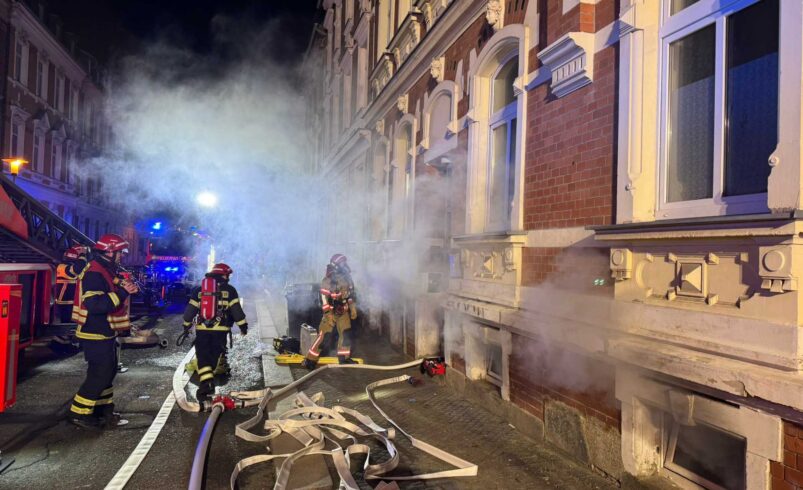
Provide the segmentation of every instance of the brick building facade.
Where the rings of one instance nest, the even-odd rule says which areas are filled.
[[[325,0],[325,19],[314,31],[307,59],[310,141],[318,172],[335,188],[349,189],[347,198],[320,202],[322,208],[347,207],[342,220],[321,223],[319,263],[335,252],[345,252],[355,264],[356,279],[367,313],[363,325],[386,334],[411,356],[444,354],[450,363],[449,378],[458,385],[490,388],[503,411],[527,434],[544,438],[614,480],[658,475],[690,488],[800,488],[798,453],[803,404],[800,274],[798,219],[801,195],[801,75],[803,71],[803,5],[797,0]]]
[[[103,198],[102,181],[98,178],[81,172],[81,162],[98,155],[109,142],[110,133],[104,117],[105,73],[92,55],[80,49],[58,17],[47,11],[41,2],[7,0],[0,3],[0,39],[6,55],[0,60],[4,77],[0,152],[4,158],[21,157],[29,162],[20,172],[16,183],[62,218],[93,239],[107,232],[121,232],[124,223]]]

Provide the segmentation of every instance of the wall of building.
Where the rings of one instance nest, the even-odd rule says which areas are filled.
[[[356,283],[366,291],[367,327],[382,332],[411,356],[443,353],[450,364],[450,381],[463,389],[482,385],[483,395],[527,433],[544,439],[615,480],[626,472],[643,478],[655,474],[691,486],[694,479],[665,460],[667,426],[677,434],[698,420],[747,440],[744,465],[748,488],[794,488],[798,468],[793,457],[800,415],[801,357],[796,220],[766,214],[748,219],[727,217],[743,208],[720,209],[723,219],[674,222],[656,211],[658,85],[661,3],[632,0],[418,1],[388,43],[377,15],[397,8],[395,2],[357,1],[350,17],[339,13],[346,1],[323,1],[327,14],[312,55],[329,61],[314,77],[319,134],[325,143],[317,156],[321,174],[347,186],[355,181],[337,181],[356,168],[368,173],[366,188],[351,187],[373,197],[361,222],[370,228],[357,240],[333,231],[321,232],[331,252],[348,250],[361,271]],[[499,121],[489,111],[494,71],[516,54],[519,60],[509,107],[517,121],[508,159],[511,211],[504,226],[491,226],[489,158],[493,147],[490,130]],[[793,116],[801,101],[795,61],[803,59],[795,36],[803,37],[795,21],[803,20],[799,2],[782,0],[780,21],[785,62],[795,75],[780,84],[788,105],[781,110],[780,150],[793,158],[787,181],[798,182],[795,137],[799,142],[800,122]],[[366,104],[350,109],[343,124],[339,100],[343,79],[369,87]],[[772,171],[767,198],[772,209],[795,209],[789,189]],[[432,117],[432,101],[445,94],[451,97],[451,117]],[[360,72],[347,58],[365,47],[371,61]],[[448,212],[448,227],[427,227],[430,216]],[[399,143],[409,123],[414,140],[408,153]],[[443,139],[428,131],[433,120],[446,122]],[[411,192],[399,187],[399,178],[412,168]],[[387,209],[390,180],[392,200],[404,203]]]

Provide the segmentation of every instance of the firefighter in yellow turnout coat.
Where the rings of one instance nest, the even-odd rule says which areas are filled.
[[[72,313],[74,302],[76,285],[79,277],[88,266],[88,248],[81,246],[72,246],[63,254],[63,262],[57,266],[56,275],[55,294],[54,292],[57,316],[61,323],[70,323],[72,319]]]
[[[328,264],[326,275],[321,282],[321,293],[323,316],[318,329],[318,336],[307,353],[303,365],[311,370],[315,368],[328,335],[336,328],[338,333],[337,353],[340,364],[352,364],[356,362],[351,359],[351,321],[357,318],[357,313],[353,283],[346,257],[341,254],[334,254]]]
[[[214,374],[228,374],[229,369],[225,357],[227,339],[233,325],[237,325],[243,335],[247,334],[248,324],[236,289],[229,284],[229,278],[233,271],[227,264],[219,263],[206,275],[206,279],[215,279],[215,292],[206,292],[203,287],[198,287],[193,290],[183,316],[185,332],[191,328],[194,318],[196,322],[196,338],[195,343],[197,366],[200,384],[195,397],[200,401],[209,398],[215,391]],[[214,303],[204,303],[205,295],[214,295]],[[207,306],[211,307],[212,311],[206,311]]]
[[[139,291],[135,284],[117,277],[117,269],[123,256],[128,250],[128,242],[117,234],[102,235],[95,245],[96,256],[80,275],[75,296],[72,317],[77,324],[76,336],[80,341],[88,367],[85,380],[74,397],[68,419],[77,426],[94,429],[127,424],[114,410],[112,385],[118,366],[116,343],[117,330],[130,329],[128,296]]]

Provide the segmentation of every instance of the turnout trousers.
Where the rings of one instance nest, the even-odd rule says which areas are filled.
[[[223,365],[225,360],[226,345],[228,337],[228,332],[224,331],[214,331],[196,330],[196,334],[195,345],[199,379],[202,382],[214,380],[215,371],[219,364]]]
[[[317,362],[321,354],[321,351],[331,333],[336,328],[338,333],[337,356],[348,358],[351,356],[351,321],[348,310],[338,315],[332,312],[328,312],[324,314],[318,329],[318,336],[307,353],[306,358],[311,361]]]
[[[116,338],[101,340],[89,340],[81,339],[80,343],[84,352],[84,357],[88,364],[86,378],[74,397],[70,410],[70,415],[79,418],[87,418],[101,416],[111,413],[114,407],[113,398],[113,381],[116,375],[118,362]]]

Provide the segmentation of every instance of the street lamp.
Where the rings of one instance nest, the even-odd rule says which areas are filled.
[[[199,193],[196,199],[199,205],[204,206],[202,207],[212,208],[216,206],[218,202],[218,197],[213,193],[206,191]]]
[[[16,181],[16,178],[19,172],[20,167],[25,164],[30,163],[23,158],[17,157],[8,157],[1,160],[9,165],[9,170],[14,182]]]

